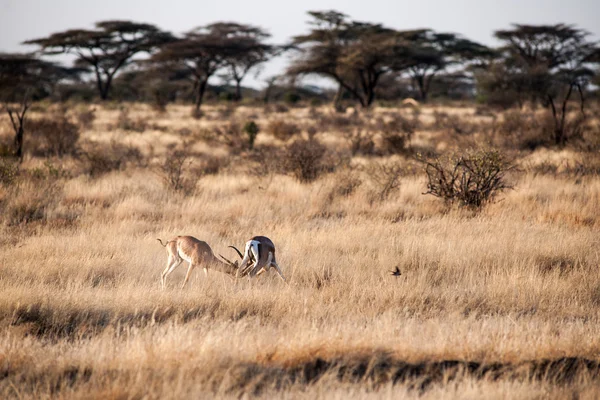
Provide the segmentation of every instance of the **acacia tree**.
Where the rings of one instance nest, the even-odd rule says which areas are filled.
[[[420,29],[422,30],[403,31],[399,34],[410,43],[411,49],[412,64],[408,69],[408,73],[418,88],[421,101],[426,102],[434,77],[440,72],[451,66],[478,59],[491,57],[493,53],[490,49],[483,45],[461,37],[453,33],[438,33],[428,29]]]
[[[23,156],[23,143],[25,128],[26,115],[32,100],[48,94],[54,85],[63,79],[77,77],[79,70],[64,68],[49,62],[38,59],[30,54],[12,54],[0,53],[0,98],[4,103],[4,108],[9,116],[15,136],[13,143],[13,155],[21,161]]]
[[[150,53],[162,45],[175,39],[170,33],[162,31],[155,26],[150,24],[118,20],[96,22],[94,30],[74,29],[56,33],[44,38],[29,40],[23,43],[39,45],[43,54],[52,55],[67,53],[77,55],[76,66],[90,67],[93,71],[101,100],[108,99],[112,82],[118,71],[131,62],[132,58],[137,54],[143,52]]]
[[[157,64],[161,64],[164,68],[178,69],[183,68],[188,70],[192,78],[195,95],[195,112],[199,113],[209,79],[219,70],[224,67],[238,50],[237,39],[223,34],[221,23],[199,27],[184,34],[184,37],[167,44],[151,57],[150,61]]]
[[[598,64],[598,44],[587,40],[589,33],[569,25],[560,24],[552,25],[524,25],[514,24],[513,29],[496,31],[495,36],[506,44],[501,50],[506,62],[518,76],[524,77],[524,87],[534,101],[538,98],[542,99],[544,105],[550,109],[554,120],[554,127],[553,138],[556,145],[563,145],[568,139],[565,130],[566,126],[567,106],[575,90],[579,93],[581,114],[584,114],[584,92],[594,73],[593,64]]]
[[[241,82],[252,69],[265,62],[278,53],[280,49],[264,42],[271,36],[265,31],[259,27],[231,22],[219,22],[211,25],[212,29],[215,33],[227,38],[230,42],[232,47],[225,58],[224,63],[227,69],[223,77],[227,80],[234,80],[236,89],[234,98],[237,102],[242,99],[241,90]]]
[[[337,82],[340,89],[335,101],[339,101],[342,90],[347,92],[364,107],[369,107],[374,99],[375,90],[381,77],[388,72],[406,69],[412,62],[408,56],[410,50],[407,42],[396,31],[383,27],[379,24],[366,23],[348,20],[346,15],[333,11],[324,12],[308,12],[314,20],[309,23],[313,27],[308,34],[294,37],[293,44],[302,52],[287,72],[291,75],[302,75],[315,74],[330,78]]]

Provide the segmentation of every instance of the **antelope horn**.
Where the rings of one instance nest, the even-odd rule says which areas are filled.
[[[243,261],[243,254],[234,246],[227,246],[235,250],[238,254],[241,260],[242,259]]]
[[[235,265],[235,264],[220,254],[219,255],[220,257],[229,264],[231,265]]]

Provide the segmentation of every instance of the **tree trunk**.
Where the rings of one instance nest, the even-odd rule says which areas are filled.
[[[333,102],[334,110],[337,112],[341,112],[343,111],[341,102],[342,102],[344,91],[343,85],[339,84],[338,89],[335,95]]]
[[[15,139],[14,144],[15,148],[14,152],[14,156],[21,160],[23,159],[23,142],[24,130],[22,122],[20,122],[17,131],[15,135]]]
[[[415,77],[415,81],[417,84],[419,91],[419,101],[423,103],[427,102],[427,95],[428,97],[427,89],[425,83],[424,78],[422,75],[418,75],[420,76]]]
[[[207,80],[203,80],[198,83],[197,90],[195,105],[195,112],[199,114],[200,110],[203,100],[203,96],[204,96],[207,84]]]
[[[235,97],[234,100],[236,101],[240,101],[242,100],[241,85],[241,79],[237,80],[236,81]]]
[[[21,162],[23,158],[23,149],[24,127],[24,123],[25,115],[29,107],[26,99],[24,99],[20,109],[15,113],[10,109],[6,108],[8,113],[15,133],[14,146],[14,156],[18,158]]]

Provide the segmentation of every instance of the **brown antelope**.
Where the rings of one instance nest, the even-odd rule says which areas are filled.
[[[287,282],[275,258],[275,247],[272,241],[268,238],[264,236],[255,236],[246,243],[245,250],[243,254],[233,246],[228,246],[230,247],[236,250],[236,251],[242,260],[240,265],[239,272],[241,276],[248,275],[252,277],[268,271],[271,266],[273,266],[283,281],[287,283]]]
[[[237,277],[239,270],[237,262],[232,262],[220,255],[224,261],[219,260],[213,253],[209,245],[205,242],[197,239],[191,236],[179,236],[164,243],[159,239],[157,239],[163,247],[167,248],[168,257],[167,266],[161,276],[161,287],[164,289],[167,276],[185,260],[189,263],[188,269],[185,278],[181,287],[183,289],[188,281],[193,269],[198,266],[202,267],[206,276],[208,268],[225,273],[233,277]]]

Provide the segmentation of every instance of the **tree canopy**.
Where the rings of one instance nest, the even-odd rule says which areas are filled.
[[[29,40],[23,43],[39,45],[43,54],[50,55],[68,53],[77,55],[76,66],[91,68],[94,74],[98,91],[102,100],[108,99],[112,81],[116,73],[130,62],[135,55],[141,52],[151,52],[160,46],[175,39],[170,33],[162,31],[154,25],[129,21],[115,20],[96,22],[96,30],[74,29],[52,34],[45,38]]]

